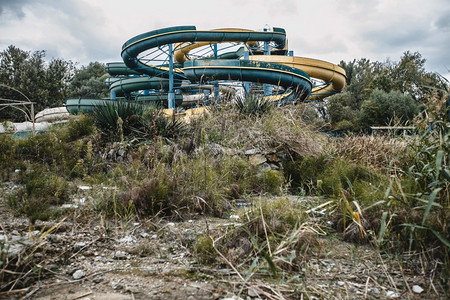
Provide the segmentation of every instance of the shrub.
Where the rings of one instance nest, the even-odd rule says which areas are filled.
[[[269,111],[272,105],[265,97],[252,94],[246,97],[236,97],[235,106],[240,113],[247,115],[260,116],[265,113]]]

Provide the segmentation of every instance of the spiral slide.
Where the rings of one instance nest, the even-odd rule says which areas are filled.
[[[105,83],[109,88],[111,95],[110,99],[67,99],[66,104],[69,113],[90,112],[94,106],[123,99],[145,103],[157,102],[170,108],[188,103],[192,105],[195,101],[188,101],[197,98],[197,104],[207,104],[209,101],[198,101],[199,99],[208,100],[214,91],[214,100],[227,88],[227,96],[235,93],[228,93],[230,89],[250,91],[248,87],[252,83],[255,87],[250,90],[257,92],[260,86],[270,86],[269,93],[265,90],[264,94],[277,100],[290,98],[294,101],[317,100],[340,91],[344,88],[346,75],[343,69],[331,63],[307,58],[288,56],[285,29],[275,27],[271,30],[259,31],[231,28],[205,31],[197,30],[195,26],[177,26],[152,31],[138,35],[124,43],[121,54],[123,62],[107,63],[107,72],[111,75]],[[322,83],[314,87],[311,78],[319,79]]]

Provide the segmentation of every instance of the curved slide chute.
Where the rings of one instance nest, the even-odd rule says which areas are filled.
[[[345,87],[346,77],[345,71],[338,66],[324,61],[308,58],[288,56],[286,33],[284,29],[275,27],[267,31],[256,31],[245,29],[230,28],[209,30],[199,30],[194,26],[177,26],[150,31],[136,36],[123,43],[121,54],[123,62],[108,63],[106,69],[111,76],[105,82],[111,93],[111,99],[67,99],[67,108],[72,113],[91,110],[97,104],[112,102],[119,98],[136,101],[167,103],[168,92],[174,93],[174,88],[180,92],[175,93],[175,102],[178,106],[185,97],[190,106],[196,99],[207,98],[214,92],[215,96],[230,88],[234,93],[226,92],[227,96],[237,93],[231,86],[237,82],[250,82],[283,87],[284,95],[278,89],[268,97],[272,102],[283,103],[307,100],[318,100],[340,91]],[[234,47],[235,51],[218,54],[218,44],[225,44],[220,51]],[[324,84],[313,86],[312,77],[324,82]],[[208,50],[208,45],[214,53],[198,55],[201,51]],[[229,85],[222,85],[222,81],[230,81]],[[196,48],[200,49],[191,54]]]
[[[243,60],[219,60],[211,59],[209,60],[194,60],[185,62],[183,70],[188,78],[192,81],[199,82],[203,80],[209,81],[212,80],[224,80],[247,81],[260,83],[264,83],[281,86],[287,90],[290,89],[294,90],[300,99],[305,99],[311,93],[312,85],[308,75],[301,70],[279,64],[264,62],[258,62]]]
[[[164,45],[179,43],[193,43],[204,42],[213,43],[234,42],[238,41],[244,43],[263,41],[268,42],[276,42],[277,48],[281,48],[285,47],[286,37],[284,30],[280,29],[271,32],[245,31],[247,30],[230,29],[206,31],[197,31],[195,26],[177,26],[148,32],[137,36],[127,41],[123,46],[121,56],[127,66],[132,69],[151,76],[160,75],[156,73],[160,70],[155,65],[150,65],[138,59],[139,54],[150,49],[157,48]],[[181,75],[176,72],[175,77]],[[179,46],[180,50],[183,48]]]
[[[344,69],[334,64],[324,61],[315,59],[300,57],[274,55],[256,55],[248,57],[251,61],[268,62],[272,62],[292,67],[296,69],[300,69],[307,73],[311,77],[324,81],[324,84],[313,88],[312,93],[308,100],[315,100],[322,99],[338,92],[342,91],[346,83],[346,73]]]

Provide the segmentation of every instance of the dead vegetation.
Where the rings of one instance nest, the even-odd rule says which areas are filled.
[[[118,285],[117,292],[164,297],[177,292],[167,291],[158,296],[138,283],[154,280],[163,272],[164,282],[174,287],[180,282],[200,281],[203,299],[226,297],[228,292],[241,297],[276,299],[365,297],[378,298],[425,295],[432,297],[444,296],[448,283],[448,225],[445,220],[448,213],[448,184],[445,180],[447,158],[440,140],[425,136],[435,153],[427,158],[425,149],[412,148],[409,140],[387,137],[351,136],[331,140],[302,119],[305,110],[294,106],[270,110],[262,114],[243,114],[232,108],[213,109],[210,114],[192,121],[176,134],[135,139],[132,135],[112,135],[103,140],[87,116],[28,140],[9,143],[2,136],[0,163],[3,168],[2,216],[12,213],[27,218],[23,231],[35,232],[33,243],[23,248],[12,258],[8,258],[13,229],[4,222],[1,235],[1,295],[46,294],[39,282],[51,285],[51,279],[58,278],[69,284],[101,280],[114,282],[129,278],[139,289]],[[433,167],[427,169],[410,155],[418,154]],[[73,268],[84,271],[84,276],[74,280]],[[404,258],[419,256],[421,264],[410,263]],[[412,162],[416,163],[413,173],[404,168]],[[420,293],[413,291],[413,285],[422,288]],[[135,281],[126,276],[135,272]],[[423,246],[432,242],[432,249]]]

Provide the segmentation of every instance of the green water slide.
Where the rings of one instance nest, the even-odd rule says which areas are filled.
[[[299,99],[305,99],[311,92],[312,86],[309,76],[301,70],[275,63],[255,62],[247,60],[226,58],[238,58],[242,53],[243,47],[237,51],[220,56],[215,59],[205,59],[189,60],[185,62],[182,68],[182,72],[177,71],[173,73],[175,79],[188,79],[193,82],[198,82],[214,80],[232,80],[247,81],[277,85],[294,90]],[[286,37],[284,29],[276,28],[272,31],[252,31],[236,29],[226,29],[207,31],[198,31],[195,26],[178,26],[151,31],[137,36],[127,41],[122,48],[122,57],[126,66],[131,69],[152,76],[159,76],[167,78],[169,73],[163,72],[161,66],[155,66],[138,58],[143,52],[169,44],[187,45],[197,43],[205,42],[213,44],[228,42],[239,42],[243,43],[260,42],[274,42],[276,48],[282,49],[285,45]]]
[[[147,32],[136,36],[123,43],[121,54],[123,62],[108,63],[106,69],[112,77],[108,78],[105,83],[109,88],[112,99],[70,99],[65,103],[70,113],[86,112],[91,111],[95,105],[100,105],[124,98],[138,100],[142,102],[156,102],[167,103],[168,92],[174,94],[174,90],[187,91],[183,87],[195,84],[208,84],[219,81],[233,81],[250,82],[275,85],[283,87],[292,98],[294,94],[296,100],[303,100],[311,94],[312,85],[308,74],[297,68],[273,62],[252,61],[248,59],[243,59],[244,55],[253,48],[259,53],[257,48],[263,43],[270,43],[273,48],[280,52],[286,51],[286,34],[283,28],[274,28],[270,31],[256,31],[241,29],[219,29],[206,31],[197,30],[195,26],[176,26]],[[190,51],[204,45],[216,48],[214,55],[193,58]],[[217,45],[221,43],[233,43],[241,46],[237,51],[217,54]],[[175,94],[175,104],[182,103],[182,95]],[[151,54],[159,51],[164,54],[154,56],[159,59],[152,59]]]

